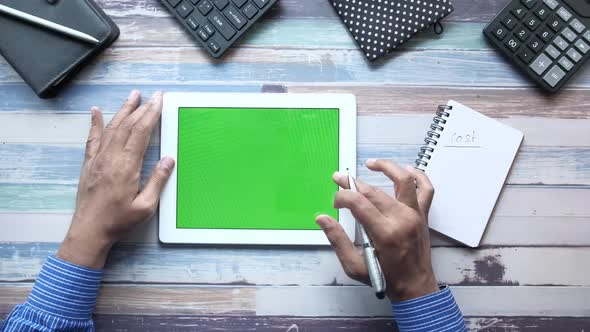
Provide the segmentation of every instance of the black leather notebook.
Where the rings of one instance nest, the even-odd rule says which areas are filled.
[[[64,84],[69,81],[78,70],[94,56],[114,42],[119,35],[119,29],[105,13],[91,0],[60,0],[56,1],[40,0],[0,0],[0,4],[50,21],[87,34],[99,40],[99,44],[88,43],[25,21],[0,13],[0,53],[36,93],[40,98],[48,98],[54,96]]]

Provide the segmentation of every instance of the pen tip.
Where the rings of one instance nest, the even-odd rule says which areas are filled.
[[[377,291],[376,296],[379,300],[383,300],[385,297],[385,296],[384,292],[378,292]]]

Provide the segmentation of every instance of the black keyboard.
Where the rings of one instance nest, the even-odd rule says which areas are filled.
[[[484,34],[493,44],[497,48],[532,79],[547,91],[556,92],[581,69],[590,56],[590,0],[513,0],[484,28]]]
[[[221,57],[228,48],[235,42],[260,18],[279,0],[160,0],[164,5],[177,17],[193,36],[197,40],[200,42],[210,55],[216,58]]]

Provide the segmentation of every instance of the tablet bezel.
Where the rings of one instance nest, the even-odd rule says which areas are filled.
[[[161,128],[161,156],[170,156],[176,160],[178,152],[178,109],[187,107],[200,108],[218,107],[223,108],[244,108],[339,109],[339,170],[356,176],[356,100],[353,95],[345,94],[271,94],[261,93],[257,94],[247,93],[165,93],[164,99]],[[159,240],[164,243],[276,245],[326,245],[330,243],[321,230],[256,230],[234,229],[176,229],[177,192],[177,172],[175,168],[162,194],[159,215]],[[355,229],[355,220],[348,210],[342,208],[339,212],[339,220],[348,236],[354,241]],[[200,191],[206,192],[206,188],[201,188]]]

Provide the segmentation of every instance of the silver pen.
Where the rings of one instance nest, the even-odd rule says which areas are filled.
[[[377,259],[375,250],[367,233],[363,225],[357,221],[358,226],[362,241],[365,260],[367,266],[368,272],[372,287],[374,288],[378,299],[383,299],[385,296],[385,282],[383,273],[379,262]],[[349,173],[348,175],[349,184],[351,192],[358,192],[354,179]]]
[[[84,33],[64,26],[47,20],[0,4],[0,13],[4,13],[6,14],[40,26],[78,39],[84,41],[96,44],[100,44],[100,41],[93,37],[89,35]]]

